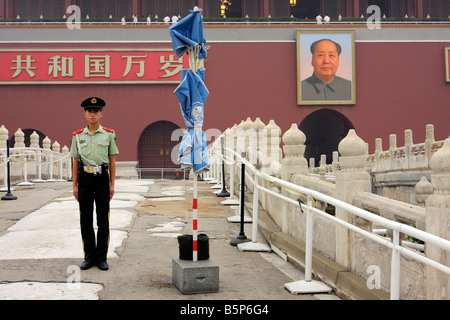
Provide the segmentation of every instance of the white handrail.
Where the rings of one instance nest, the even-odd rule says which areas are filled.
[[[0,162],[0,165],[4,164],[5,166],[4,182],[7,187],[7,178],[6,167],[8,162],[21,163],[23,166],[23,176],[24,174],[23,182],[27,182],[28,176],[28,166],[32,164],[37,164],[37,173],[38,180],[41,180],[41,175],[42,165],[49,165],[49,169],[50,181],[54,181],[53,176],[53,165],[59,162],[59,181],[63,180],[63,162],[68,160],[70,156],[69,154],[64,154],[61,152],[54,151],[50,149],[27,147],[19,147],[15,148],[10,148],[10,154],[8,158],[6,148],[0,148],[0,160],[5,159]],[[46,156],[51,160],[42,161],[42,156]],[[34,159],[30,161],[27,157],[34,157]],[[68,170],[68,175],[70,175],[71,170]]]
[[[260,190],[293,204],[299,204],[294,200],[263,187],[258,184],[258,177],[270,182],[276,183],[289,192],[306,196],[308,202],[303,206],[306,210],[305,263],[305,280],[310,282],[312,270],[312,234],[313,228],[311,212],[317,214],[331,221],[347,228],[365,237],[393,250],[391,261],[391,287],[390,298],[393,300],[399,300],[400,276],[400,255],[417,260],[438,270],[450,275],[450,268],[447,266],[426,257],[418,253],[401,246],[399,240],[399,234],[403,233],[422,240],[428,243],[450,252],[450,241],[402,223],[384,218],[363,209],[359,208],[340,200],[311,189],[305,188],[287,181],[262,173],[238,153],[231,149],[225,147],[225,150],[237,156],[237,161],[245,164],[247,169],[251,171],[255,176],[254,180],[247,172],[246,174],[254,186],[254,192]],[[328,203],[344,210],[349,213],[370,221],[382,227],[393,230],[393,238],[392,242],[389,240],[367,231],[318,209],[313,206],[313,199],[319,200]],[[256,212],[258,210],[257,205],[253,204],[253,223],[258,224]],[[258,197],[254,195],[253,201],[257,201]],[[253,235],[255,240],[256,231]],[[221,156],[218,152],[216,156]]]

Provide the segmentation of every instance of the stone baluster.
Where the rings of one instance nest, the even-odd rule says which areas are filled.
[[[35,173],[36,177],[33,181],[33,183],[42,183],[46,181],[42,179],[42,164],[44,156],[43,155],[42,149],[40,149],[39,140],[39,136],[35,131],[31,134],[30,139],[30,148],[36,149],[32,151],[35,153],[36,164],[35,168]],[[35,150],[38,149],[40,150]]]
[[[240,155],[242,152],[246,152],[245,147],[245,138],[244,125],[244,121],[242,120],[236,128],[236,150]]]
[[[0,128],[0,149],[6,149],[6,142],[8,139],[8,135],[9,131],[6,129],[4,125],[3,124]],[[6,150],[5,153],[6,155]]]
[[[238,139],[239,133],[243,134],[242,133],[238,128],[238,124],[234,124],[232,128],[233,139],[234,143],[233,148],[234,151],[239,154],[239,157],[235,154],[233,155],[235,163],[235,167],[233,171],[234,173],[234,181],[236,181],[235,186],[235,193],[239,198],[240,192],[240,188],[239,190],[240,185],[240,181],[241,173],[239,163],[240,156],[241,155],[238,149]]]
[[[445,239],[450,240],[450,144],[450,138],[447,138],[442,147],[430,158],[430,165],[432,172],[431,179],[431,183],[433,187],[433,193],[429,195],[426,201],[426,231],[430,233]],[[432,267],[426,267],[427,289],[427,299],[432,300],[446,300],[450,299],[450,277],[446,274]],[[425,243],[425,253],[427,257],[448,266],[450,265],[450,255],[447,251],[433,245]]]
[[[424,207],[425,205],[426,199],[427,199],[429,195],[433,193],[433,185],[429,182],[425,176],[420,179],[420,180],[415,186],[415,199],[418,206]]]
[[[397,139],[396,134],[390,134],[389,137],[389,149],[397,148]]]
[[[65,175],[61,174],[61,178],[62,180],[64,175],[68,180],[71,176],[71,161],[69,156],[69,149],[65,144],[64,147],[62,149],[62,153],[64,158],[63,160],[62,169],[64,173],[65,171]]]
[[[52,172],[55,176],[57,171],[59,177],[61,178],[62,176],[62,172],[60,172],[59,161],[59,155],[56,154],[61,152],[60,144],[56,141],[52,144],[53,158],[53,163],[51,164]]]
[[[320,158],[319,169],[319,179],[325,181],[326,179],[326,156],[325,154],[321,154]]]
[[[39,135],[35,132],[37,131],[33,131],[33,132],[30,136],[30,148],[39,148]]]
[[[354,129],[351,129],[343,140],[339,143],[338,150],[340,154],[340,160],[341,170],[336,173],[336,185],[337,195],[340,200],[348,203],[352,203],[352,193],[356,190],[371,192],[371,185],[370,176],[368,172],[364,170],[366,159],[366,144],[356,133]],[[350,233],[347,228],[337,225],[336,228],[336,262],[345,267],[350,267],[350,255],[351,245]],[[336,217],[348,222],[350,222],[351,218],[349,213],[340,208],[336,208]],[[355,219],[354,223],[366,230],[371,230],[371,223],[363,219]]]
[[[255,141],[256,139],[255,133],[253,130],[253,123],[249,116],[247,117],[245,121],[243,123],[242,127],[245,139],[244,148],[245,153],[246,151],[246,158],[250,163],[254,165],[256,160],[256,152],[252,149],[254,148],[256,149]],[[248,192],[252,193],[253,191],[253,186],[250,182],[247,185]],[[249,171],[246,172],[251,174]]]
[[[281,173],[281,179],[289,181],[294,174],[299,174],[308,175],[308,166],[307,161],[304,157],[306,136],[303,132],[299,130],[297,124],[293,123],[290,128],[282,137],[283,144],[283,149],[285,157],[281,161],[282,166]]]
[[[253,123],[253,127],[256,133],[257,138],[256,141],[256,153],[257,157],[255,165],[259,170],[262,166],[262,162],[261,157],[262,157],[261,152],[263,136],[263,130],[265,126],[265,124],[261,121],[259,117],[257,117]]]
[[[230,155],[227,151],[226,148],[227,148],[230,137],[230,130],[228,127],[223,133],[222,135],[223,139],[223,143],[224,153],[223,158],[225,170],[225,183],[227,183],[227,179],[230,171],[229,170],[229,166],[227,162]],[[219,140],[220,142],[220,138],[219,136]]]
[[[37,174],[38,169],[39,163],[38,164],[40,151],[35,149],[39,149],[39,135],[35,132],[37,131],[33,131],[33,132],[30,136],[30,143],[29,147],[30,149],[27,153],[29,154],[28,159],[32,162],[28,164],[28,174],[36,178],[38,173]]]
[[[43,149],[46,150],[51,150],[51,141],[48,137],[47,135],[43,140]]]
[[[14,148],[23,148],[25,147],[24,138],[25,135],[21,129],[19,128],[14,135],[15,139]],[[21,153],[23,153],[23,151],[18,152]]]
[[[36,161],[37,157],[36,156],[38,152],[38,150],[34,150],[39,148],[39,135],[35,132],[37,131],[33,131],[33,132],[30,136],[30,144],[29,146],[31,150],[29,152],[31,156],[29,157],[34,161]]]
[[[299,174],[308,175],[308,166],[307,161],[304,157],[306,136],[298,127],[297,123],[292,123],[290,128],[282,135],[284,157],[281,161],[279,172],[279,177],[283,180],[290,181],[295,174]],[[284,202],[276,203],[277,209],[279,212],[280,225],[283,232],[289,232],[290,223],[293,219],[289,210],[291,204]],[[280,192],[285,196],[292,198],[297,199],[297,195],[293,195],[282,188]],[[275,187],[272,191],[278,191]],[[307,199],[301,199],[305,201]]]
[[[333,175],[337,175],[336,174],[339,170],[339,152],[337,151],[333,151],[332,156],[332,167]]]
[[[14,145],[14,149],[10,151],[11,158],[10,171],[11,177],[16,176],[14,177],[19,177],[19,176],[24,174],[24,166],[23,161],[25,161],[27,157],[23,156],[19,156],[19,154],[25,154],[25,149],[24,137],[25,135],[21,129],[19,128],[14,134],[14,138],[15,140]],[[22,150],[17,150],[18,148],[22,148]]]
[[[315,158],[310,158],[309,161],[309,173],[312,174],[314,173],[315,167]]]
[[[383,151],[382,148],[382,139],[380,138],[376,138],[375,140],[375,144],[374,159],[375,163],[373,169],[374,172],[382,171],[381,166],[382,168],[382,164],[380,163],[383,159],[381,158],[380,160],[380,153],[381,155]]]
[[[409,146],[413,144],[413,134],[411,129],[406,129],[404,132],[405,146]]]
[[[7,151],[6,151],[8,136],[8,131],[3,124],[0,128],[0,149],[4,149],[4,151],[0,150],[0,178],[2,178],[4,182],[5,189],[7,190],[7,185],[8,187],[7,180],[7,172],[6,159]]]
[[[396,134],[390,134],[389,137],[389,158],[390,160],[385,168],[385,170],[389,170],[394,168],[394,159],[395,161],[394,154],[394,149],[397,148],[397,138]]]
[[[52,145],[52,151],[55,152],[60,153],[60,145],[56,140]]]
[[[425,151],[429,164],[429,161],[432,155],[431,154],[431,144],[435,142],[434,131],[434,125],[430,124],[427,124],[426,129],[425,149]]]
[[[408,129],[404,131],[405,146],[404,144],[405,149],[405,153],[406,167],[403,168],[405,169],[409,169],[410,167],[410,153],[411,147],[413,144],[413,134],[411,129]]]
[[[50,167],[49,163],[51,160],[51,140],[50,140],[47,135],[43,140],[43,146],[42,159],[41,161],[43,162],[42,169],[42,175],[46,177],[49,177],[50,173]]]
[[[251,164],[256,165],[257,161],[257,133],[253,126],[254,122],[252,122],[249,116],[244,123],[244,127],[246,140],[245,145],[246,145],[247,159]]]
[[[263,157],[262,168],[263,172],[270,173],[270,166],[272,161],[281,162],[281,158],[282,156],[280,147],[281,137],[281,130],[279,126],[273,121],[275,120],[270,120],[269,122],[263,130],[263,143],[262,141]]]
[[[231,128],[232,132],[233,141],[232,144],[233,144],[232,149],[240,155],[238,145],[238,141],[239,131],[238,126],[237,124],[233,124],[235,125]],[[234,173],[235,173],[235,181],[239,181],[236,184],[237,188],[239,186],[240,176],[240,172],[238,167],[238,163],[239,159],[236,155],[233,155],[235,161],[236,161]],[[238,189],[237,189],[236,190],[237,195],[239,191]]]
[[[238,152],[237,145],[237,124],[234,124],[232,128],[230,130],[231,137],[232,137],[229,142],[229,146],[228,147],[233,150],[237,152]]]
[[[229,166],[230,182],[230,190],[231,195],[230,199],[237,200],[237,195],[239,195],[239,183],[238,172],[239,172],[237,164],[237,158],[235,154],[230,151],[227,155],[231,161],[231,165]],[[236,134],[236,130],[237,124],[230,128],[227,132],[227,148],[237,152],[236,145],[236,141],[237,139]]]

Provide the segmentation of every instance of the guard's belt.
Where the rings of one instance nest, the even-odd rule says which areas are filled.
[[[98,174],[101,175],[104,168],[105,172],[108,168],[108,165],[106,164],[102,164],[104,165],[90,166],[83,166],[83,170],[84,172],[96,175]]]

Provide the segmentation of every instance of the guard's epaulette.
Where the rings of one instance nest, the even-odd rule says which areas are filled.
[[[109,128],[103,127],[103,129],[109,132],[114,133],[114,130]]]
[[[73,135],[76,135],[84,131],[84,129],[80,129],[80,130],[73,132]]]

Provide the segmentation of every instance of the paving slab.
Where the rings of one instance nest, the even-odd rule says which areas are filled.
[[[205,301],[237,299],[242,300],[310,300],[329,299],[324,296],[304,295],[293,295],[284,288],[285,283],[302,279],[303,273],[272,252],[242,252],[230,244],[230,240],[236,237],[240,230],[239,224],[227,222],[227,217],[235,215],[236,206],[224,206],[220,203],[224,199],[213,194],[207,182],[199,182],[198,199],[198,232],[207,234],[210,240],[210,259],[219,266],[219,291],[214,293],[182,294],[172,282],[172,259],[179,256],[177,235],[192,233],[192,181],[182,180],[144,180],[118,179],[116,183],[116,193],[111,203],[111,240],[108,255],[109,271],[102,271],[95,267],[83,271],[78,268],[83,259],[78,217],[78,206],[72,195],[72,182],[55,182],[23,187],[16,186],[14,193],[19,199],[0,202],[0,299],[7,300],[65,299],[72,300],[124,300]],[[246,236],[251,237],[251,223],[245,223]]]

